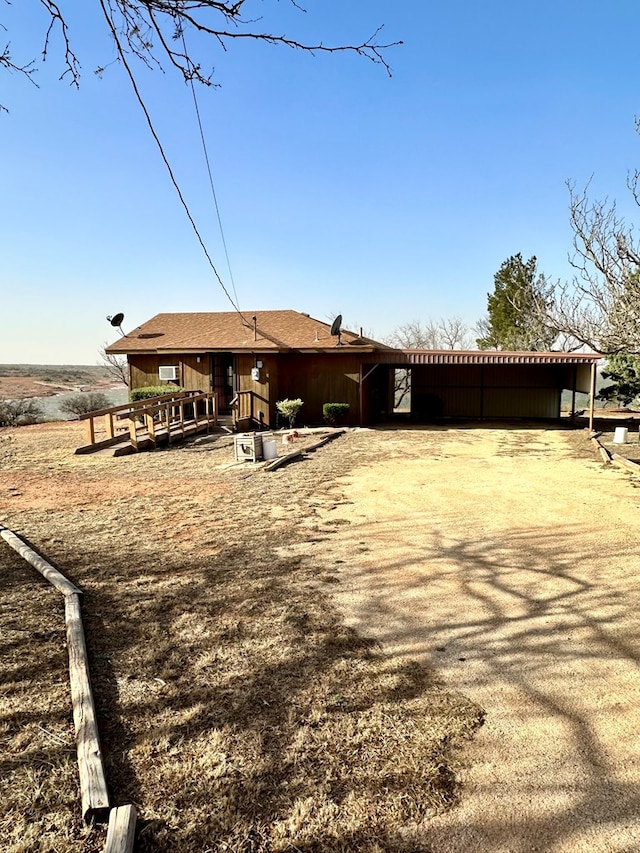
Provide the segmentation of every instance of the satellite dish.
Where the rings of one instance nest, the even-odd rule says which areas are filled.
[[[341,333],[342,315],[338,314],[334,320],[331,327],[330,334],[338,337],[337,346],[341,346]]]
[[[113,327],[118,328],[122,336],[124,336],[124,333],[121,327],[121,325],[124,319],[124,313],[120,312],[113,316],[107,316],[106,320],[107,319]]]

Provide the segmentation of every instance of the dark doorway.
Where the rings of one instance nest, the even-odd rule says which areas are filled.
[[[230,403],[235,393],[234,382],[234,358],[232,353],[217,353],[211,355],[211,390],[218,395],[219,414],[230,414]]]

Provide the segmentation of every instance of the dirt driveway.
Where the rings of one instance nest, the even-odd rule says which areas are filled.
[[[372,433],[364,439],[362,463],[337,481],[344,498],[337,501],[335,489],[317,509],[324,523],[337,531],[319,552],[310,544],[297,546],[338,574],[336,599],[352,626],[378,638],[391,656],[418,658],[435,666],[450,687],[459,689],[486,709],[486,721],[470,750],[460,806],[429,824],[425,834],[435,853],[624,851],[640,850],[640,491],[630,475],[602,466],[582,432],[535,429],[467,429]]]
[[[507,428],[353,431],[307,458],[269,474],[233,464],[231,445],[218,441],[120,459],[73,456],[71,449],[81,443],[81,425],[67,422],[0,432],[0,520],[28,538],[85,590],[84,606],[110,784],[121,802],[136,802],[144,819],[141,851],[306,849],[449,853],[595,853],[640,851],[640,572],[640,481],[616,468],[604,468],[582,431]],[[53,608],[42,626],[43,586],[4,552],[0,630],[8,674],[2,747],[15,761],[2,794],[10,850],[89,850],[71,820],[77,809],[63,637]],[[458,807],[410,828],[397,803],[424,797],[414,781],[425,776],[417,720],[436,735],[436,771],[442,770],[455,734],[475,732],[476,702],[486,710],[485,724],[460,752],[464,763]],[[351,625],[381,641],[391,661],[369,659],[366,644],[343,630],[324,596],[333,596]],[[413,657],[422,660],[428,681],[399,693],[396,673]],[[362,760],[355,724],[369,724],[372,759]],[[431,679],[432,670],[473,702],[455,701]],[[358,821],[341,814],[342,801],[358,805]],[[389,787],[388,775],[398,766],[401,790]],[[274,844],[256,848],[256,828]],[[315,824],[298,805],[314,802]],[[333,772],[340,796],[324,783]]]

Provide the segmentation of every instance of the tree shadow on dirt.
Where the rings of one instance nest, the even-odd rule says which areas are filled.
[[[606,562],[617,570],[603,572],[581,542],[584,532],[579,526],[558,525],[553,531],[525,529],[503,533],[498,537],[443,537],[437,529],[424,530],[422,547],[413,546],[410,559],[379,559],[389,550],[378,540],[377,565],[346,572],[346,580],[359,591],[355,609],[360,624],[377,626],[375,636],[402,659],[409,655],[446,673],[446,680],[484,704],[488,720],[505,727],[496,756],[476,748],[480,762],[498,762],[492,781],[474,795],[485,803],[480,815],[462,811],[458,825],[454,812],[438,831],[425,830],[432,842],[443,843],[456,825],[469,850],[530,850],[533,838],[543,850],[575,842],[575,849],[633,848],[630,839],[640,836],[637,731],[640,720],[637,710],[640,693],[640,627],[635,616],[640,606],[639,547],[606,543]],[[367,523],[343,533],[342,550],[347,550],[369,535]],[[400,541],[411,540],[412,532],[399,521],[392,534]],[[503,706],[518,697],[511,723],[505,724]],[[483,740],[489,750],[498,735],[488,740]]]
[[[137,575],[133,554],[125,567],[112,560],[110,579],[85,598],[84,613],[92,661],[92,676],[110,785],[120,802],[133,801],[141,807],[140,850],[260,850],[283,849],[326,850],[363,849],[395,851],[424,848],[408,847],[398,827],[435,813],[456,800],[457,786],[451,763],[453,745],[471,735],[482,719],[478,707],[444,688],[426,667],[386,661],[373,642],[346,628],[331,610],[298,559],[278,559],[267,534],[251,540],[253,559],[242,549],[226,548],[213,559],[188,559],[178,552],[146,553],[140,561],[140,585],[129,583]],[[88,550],[82,560],[92,562]]]
[[[440,683],[438,668],[461,690],[504,678],[527,697],[535,715],[565,720],[580,767],[578,791],[559,809],[546,809],[539,829],[568,844],[583,815],[605,804],[612,815],[627,813],[633,802],[626,781],[612,768],[591,716],[569,702],[566,678],[546,690],[544,660],[558,656],[570,663],[585,658],[595,671],[582,686],[595,692],[603,678],[595,666],[615,660],[636,666],[637,631],[628,621],[629,602],[575,562],[579,531],[560,526],[550,534],[528,530],[469,544],[462,519],[459,540],[444,539],[436,530],[425,530],[421,545],[395,561],[382,543],[366,560],[370,528],[365,524],[313,529],[314,513],[321,502],[337,504],[345,497],[335,478],[362,462],[371,434],[363,434],[332,445],[299,468],[240,480],[204,469],[212,454],[163,453],[120,464],[137,489],[101,503],[24,516],[24,527],[40,531],[33,539],[55,536],[55,556],[63,571],[85,590],[84,617],[110,787],[117,803],[132,800],[140,807],[139,851],[161,851],[363,850],[396,852],[428,849],[429,836],[423,821],[451,805],[457,797],[455,744],[475,731],[482,717],[481,709]],[[391,624],[403,646],[396,660],[379,654],[374,642],[346,629],[318,588],[328,571],[338,589],[361,563],[369,586],[363,615],[373,624]],[[410,582],[450,601],[440,616],[396,606]],[[192,480],[193,494],[172,495],[165,485],[183,473],[184,460],[198,459],[203,472]],[[520,825],[496,827],[496,847],[530,850],[520,836],[532,821],[523,818]],[[551,797],[560,785],[549,770],[549,780],[534,780],[532,797]],[[580,652],[581,637],[567,644],[572,629],[600,639],[596,649]],[[410,441],[416,455],[434,447],[422,431]],[[392,536],[409,540],[411,520],[400,520]],[[628,571],[621,583],[637,603],[635,580]],[[304,539],[305,558],[281,555]],[[396,437],[386,432],[375,449],[392,445]],[[429,566],[421,582],[415,566]],[[597,601],[606,615],[591,613]],[[556,629],[564,619],[566,636]],[[559,591],[546,589],[560,580]]]

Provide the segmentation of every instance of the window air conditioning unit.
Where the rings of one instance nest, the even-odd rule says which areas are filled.
[[[159,368],[159,379],[166,381],[174,381],[178,379],[177,372],[177,367],[173,365],[160,365]]]

